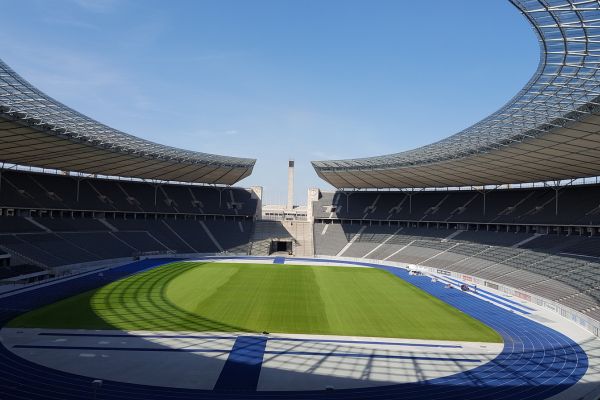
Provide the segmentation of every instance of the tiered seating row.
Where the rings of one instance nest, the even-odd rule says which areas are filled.
[[[248,190],[240,188],[163,184],[90,178],[84,178],[7,170],[2,170],[0,181],[0,207],[71,210],[177,213],[254,216],[258,202]]]
[[[595,256],[598,249],[598,239],[580,236],[536,236],[521,233],[481,232],[461,232],[443,229],[405,228],[372,225],[366,227],[357,235],[361,228],[360,224],[328,224],[315,223],[314,228],[316,255],[337,255],[340,249],[347,247],[342,256],[394,261],[429,266],[475,276],[518,289],[552,300],[586,314],[600,316],[600,259]],[[521,247],[516,245],[527,239],[532,239]]]
[[[475,190],[402,192],[350,192],[322,193],[320,199],[313,204],[314,216],[318,219],[336,218],[341,219],[430,221],[481,223],[549,224],[566,225],[576,224],[587,225],[600,223],[600,204],[597,199],[600,198],[600,185],[582,185],[561,188],[558,193],[558,214],[556,214],[556,191],[552,188],[501,189],[488,191],[484,194]]]
[[[87,218],[64,218],[58,219],[44,218],[28,219],[21,217],[0,217],[0,244],[0,248],[32,263],[46,267],[51,267],[117,258],[130,257],[142,253],[160,252],[191,253],[213,253],[222,251],[247,253],[247,248],[253,228],[253,223],[248,221],[243,222],[226,220],[200,221],[179,219],[167,220],[152,220],[120,219],[108,220],[106,224],[97,219]],[[207,230],[212,234],[212,238],[208,235]],[[220,249],[214,242],[219,243]]]

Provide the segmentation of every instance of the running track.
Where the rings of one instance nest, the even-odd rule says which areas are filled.
[[[578,382],[588,368],[588,358],[579,345],[563,334],[511,312],[456,290],[447,290],[423,276],[411,276],[403,269],[372,264],[336,260],[336,263],[357,264],[386,270],[482,321],[500,333],[505,341],[504,349],[496,359],[484,365],[465,372],[424,382],[402,384],[371,388],[328,391],[296,392],[211,391],[165,388],[105,381],[97,396],[97,400],[212,399],[398,399],[408,400],[427,399],[533,400],[544,399],[560,392]],[[0,345],[0,399],[45,399],[68,400],[93,398],[90,378],[50,369],[20,358]],[[0,326],[21,313],[106,284],[134,273],[172,261],[168,259],[155,259],[131,263],[105,272],[103,278],[95,274],[80,277],[0,299]],[[308,259],[313,262],[326,260]]]

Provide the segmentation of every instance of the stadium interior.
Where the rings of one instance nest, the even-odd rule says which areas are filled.
[[[262,398],[259,389],[265,387],[271,398],[584,399],[600,399],[599,337],[600,333],[600,107],[600,2],[585,0],[510,0],[532,25],[542,45],[540,67],[525,88],[495,114],[445,140],[407,152],[361,159],[313,161],[314,172],[336,190],[308,189],[306,207],[293,205],[294,161],[289,161],[288,205],[263,204],[261,187],[243,188],[237,183],[251,174],[255,160],[193,152],[155,144],[102,125],[42,93],[4,63],[0,62],[0,309],[2,325],[22,314],[172,261],[220,259],[266,260],[270,263],[345,263],[384,269],[500,332],[504,345],[487,358],[470,373],[459,364],[446,374],[416,376],[413,381],[387,377],[376,385],[371,380],[349,375],[338,365],[315,381],[295,357],[274,367],[262,356],[293,351],[266,350],[257,334],[236,337],[228,359],[208,384],[165,389],[134,377],[119,383],[110,374],[91,381],[92,374],[4,349],[0,350],[0,383],[10,399],[80,399],[92,392],[108,399]],[[249,353],[231,361],[238,345],[247,345]],[[35,341],[20,343],[17,332],[3,335],[24,348]],[[303,347],[296,357],[324,355]],[[297,376],[276,374],[295,365]],[[513,367],[524,358],[533,369]],[[510,374],[505,381],[492,374]],[[261,362],[252,358],[256,347]]]

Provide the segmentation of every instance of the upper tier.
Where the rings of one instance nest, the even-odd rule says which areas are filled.
[[[183,184],[157,184],[144,182],[65,176],[4,170],[0,170],[0,208],[30,210],[99,212],[141,214],[151,213],[170,214],[195,214],[225,216],[240,216],[253,217],[256,212],[257,200],[249,190],[233,187],[218,187]]]

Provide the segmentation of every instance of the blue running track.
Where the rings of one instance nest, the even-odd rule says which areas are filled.
[[[370,388],[327,391],[287,392],[258,392],[254,389],[264,342],[254,337],[240,337],[239,349],[230,351],[232,366],[223,377],[229,383],[239,375],[239,385],[231,388],[219,386],[213,391],[166,388],[106,381],[98,392],[97,400],[262,399],[371,399],[434,400],[441,399],[464,400],[542,400],[565,390],[580,380],[588,369],[588,358],[579,345],[564,335],[550,328],[457,290],[448,290],[422,276],[411,276],[403,269],[367,263],[335,261],[339,263],[357,264],[386,270],[480,320],[500,333],[504,340],[504,349],[494,361],[465,372],[424,382],[401,384]],[[93,398],[90,378],[54,370],[22,359],[0,345],[0,400],[19,399],[36,400],[40,399],[73,400]],[[135,262],[106,271],[102,277],[95,274],[78,277],[0,299],[0,326],[21,313],[106,284],[134,273],[172,261],[168,258]],[[324,260],[306,259],[315,262]]]

